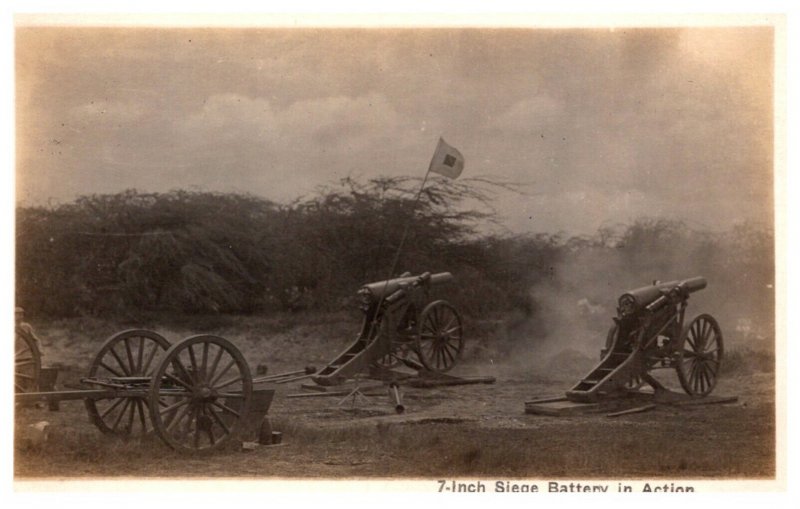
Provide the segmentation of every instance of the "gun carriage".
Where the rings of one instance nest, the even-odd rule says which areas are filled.
[[[416,369],[439,373],[449,371],[459,360],[464,346],[461,316],[455,307],[445,300],[430,300],[430,292],[432,287],[452,281],[453,277],[449,272],[433,274],[426,272],[415,277],[407,273],[398,278],[367,284],[359,289],[358,295],[364,316],[360,332],[355,340],[312,378],[319,385],[338,385],[357,374],[367,371],[371,368],[390,368],[402,362]]]
[[[618,300],[617,316],[607,336],[600,363],[567,393],[568,400],[579,402],[592,402],[640,387],[645,382],[658,391],[665,388],[650,374],[654,369],[675,368],[679,382],[687,394],[699,397],[709,395],[716,385],[723,353],[723,336],[717,320],[709,314],[700,314],[684,325],[685,313],[690,295],[705,288],[708,284],[703,276],[689,279],[654,284],[626,292]]]
[[[83,400],[91,422],[103,433],[124,438],[137,438],[154,433],[171,448],[184,452],[200,452],[218,449],[238,434],[249,415],[256,383],[280,381],[282,374],[254,379],[241,352],[228,340],[214,335],[195,335],[172,345],[162,336],[150,330],[134,329],[119,332],[105,341],[91,364],[87,377],[81,379],[81,389],[37,393],[36,367],[39,352],[25,340],[25,330],[18,330],[15,380],[16,402],[21,403],[43,401],[54,402],[72,400]]]

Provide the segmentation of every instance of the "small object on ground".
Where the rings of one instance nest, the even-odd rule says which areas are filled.
[[[269,417],[265,416],[262,420],[260,429],[258,442],[262,445],[268,445],[272,444],[273,436],[273,432],[271,422]]]
[[[50,435],[50,423],[46,421],[41,421],[25,427],[21,430],[19,440],[26,447],[30,449],[39,450],[49,441]]]
[[[390,398],[392,399],[395,405],[395,412],[398,414],[404,414],[405,408],[402,402],[402,394],[400,391],[399,386],[395,381],[389,384],[388,390]]]
[[[350,398],[352,398],[351,403],[351,408],[354,408],[359,397],[364,403],[369,403],[368,397],[362,392],[360,387],[357,386],[348,393],[336,405],[340,406],[346,401]]]
[[[278,431],[272,431],[271,436],[271,441],[272,445],[277,445],[282,443],[282,432]]]
[[[256,442],[242,442],[241,449],[242,452],[251,452],[255,450],[260,445]]]

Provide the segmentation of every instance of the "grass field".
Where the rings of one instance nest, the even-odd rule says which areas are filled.
[[[356,405],[335,398],[289,399],[285,395],[297,391],[297,386],[280,386],[269,413],[274,428],[283,432],[283,445],[243,452],[235,445],[211,455],[187,456],[172,451],[154,437],[128,442],[101,435],[89,421],[81,402],[63,402],[58,413],[35,407],[16,407],[15,474],[17,478],[188,478],[443,478],[472,476],[532,478],[772,478],[775,474],[775,399],[773,361],[769,351],[729,347],[728,365],[714,394],[739,397],[735,404],[683,407],[661,406],[650,412],[610,418],[601,413],[564,418],[524,415],[524,402],[542,396],[562,394],[595,360],[574,350],[556,351],[540,358],[520,358],[519,350],[493,344],[490,336],[469,342],[464,361],[454,373],[496,376],[496,384],[424,389],[404,387],[405,415],[395,415],[384,395]],[[286,316],[271,319],[255,318],[219,319],[205,323],[138,324],[158,330],[172,341],[196,332],[213,332],[231,340],[241,348],[252,367],[265,362],[273,372],[322,364],[352,338],[358,323],[351,315]],[[92,357],[106,335],[134,324],[107,323],[96,319],[34,323],[44,342],[45,364],[61,367],[61,385],[77,381],[87,370]],[[27,427],[42,420],[50,423],[50,438],[45,444],[33,444],[24,438]],[[672,372],[664,374],[665,383],[675,384]]]

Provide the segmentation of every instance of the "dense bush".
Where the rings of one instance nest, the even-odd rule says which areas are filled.
[[[406,178],[378,178],[363,182],[349,178],[286,206],[248,195],[178,191],[146,194],[131,191],[110,195],[90,195],[54,208],[20,207],[17,211],[17,301],[30,313],[57,316],[146,313],[164,311],[191,313],[244,313],[310,309],[332,310],[343,307],[361,284],[386,278],[402,239],[405,243],[394,272],[451,271],[457,276],[457,286],[442,291],[468,314],[477,317],[498,311],[517,310],[527,317],[547,310],[547,301],[567,303],[566,316],[568,320],[575,300],[585,297],[594,303],[616,298],[619,291],[655,280],[706,274],[724,294],[740,296],[744,307],[770,317],[773,307],[773,237],[770,229],[747,223],[723,233],[696,232],[678,222],[650,218],[599,230],[595,235],[569,238],[544,233],[514,236],[481,233],[492,220],[491,192],[504,185],[478,180],[436,180],[429,183],[419,201],[413,201],[420,181]]]

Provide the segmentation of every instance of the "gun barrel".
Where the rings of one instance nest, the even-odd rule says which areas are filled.
[[[620,297],[619,302],[629,302],[633,304],[635,309],[640,309],[652,303],[665,294],[679,287],[687,294],[690,294],[703,289],[707,286],[707,280],[703,277],[700,276],[682,280],[677,280],[643,287],[628,291]]]
[[[451,281],[453,278],[452,274],[448,272],[434,274],[426,273],[416,276],[403,277],[371,283],[363,286],[360,292],[367,291],[375,300],[395,293],[401,286],[408,285],[426,278],[431,285],[437,285]]]

